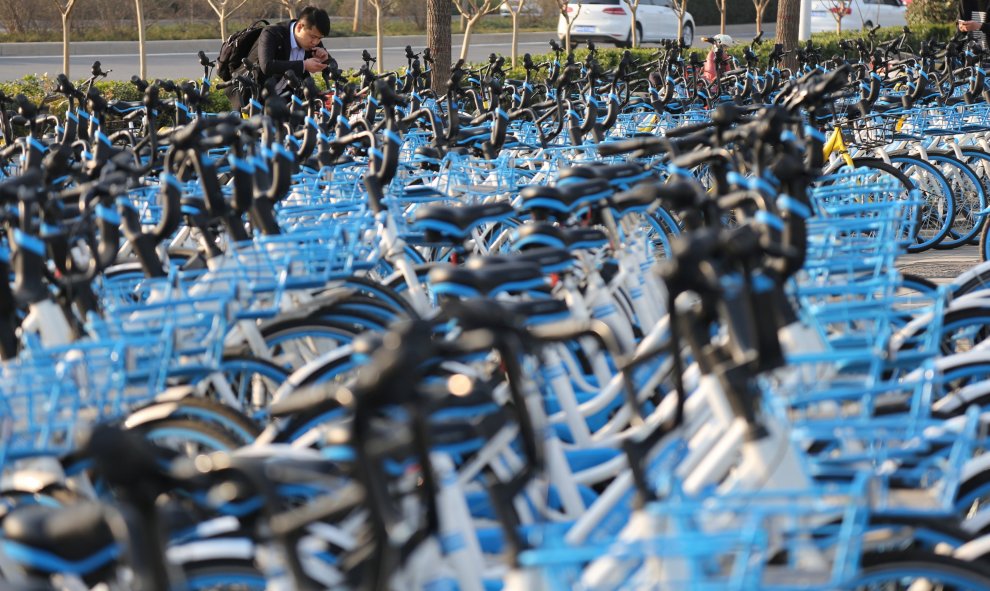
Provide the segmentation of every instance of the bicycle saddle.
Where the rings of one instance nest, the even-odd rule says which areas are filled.
[[[520,191],[521,204],[520,210],[531,212],[535,219],[544,219],[553,216],[555,212],[569,214],[580,208],[609,197],[614,190],[605,179],[590,179],[586,180],[573,177],[574,181],[559,183],[554,187],[536,186],[527,186]]]
[[[566,248],[571,252],[582,249],[591,249],[607,245],[607,239],[603,232],[597,229],[589,228],[578,228],[572,229],[564,228],[545,223],[535,223],[520,226],[518,230],[518,237],[514,242],[514,246],[520,250],[548,247],[557,248]]]
[[[436,267],[429,272],[428,279],[434,293],[459,297],[475,297],[479,295],[495,295],[499,293],[518,293],[524,291],[544,288],[546,284],[541,268],[534,263],[507,263],[478,269],[470,269],[454,266]]]
[[[487,269],[502,265],[515,263],[537,264],[544,274],[559,273],[566,271],[573,266],[574,260],[570,251],[558,248],[542,247],[505,255],[476,257],[469,260],[466,266],[470,269]]]
[[[494,202],[475,205],[459,206],[433,205],[423,207],[417,211],[413,225],[415,229],[423,231],[426,235],[427,240],[449,238],[466,239],[472,230],[485,223],[505,220],[515,213],[511,205],[506,202]]]
[[[642,166],[634,163],[620,163],[618,164],[599,164],[565,168],[560,172],[558,181],[569,178],[581,178],[586,179],[597,178],[604,179],[615,185],[629,185],[651,177],[653,173],[644,170]]]
[[[510,302],[501,302],[505,308],[525,319],[526,326],[557,322],[568,319],[570,315],[570,310],[565,301],[551,298],[528,301]]]
[[[32,560],[30,551],[19,561],[33,569],[46,572],[46,566],[52,566],[50,560],[44,560],[45,555],[53,555],[74,566],[77,574],[89,574],[113,561],[120,552],[104,515],[103,509],[99,504],[86,502],[66,507],[54,507],[43,505],[28,505],[15,509],[3,521],[3,535],[6,540],[38,551],[38,560]],[[66,572],[66,563],[57,567],[58,572]]]

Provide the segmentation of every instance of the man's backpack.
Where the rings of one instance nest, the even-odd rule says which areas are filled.
[[[247,57],[265,27],[270,24],[265,20],[258,20],[249,27],[230,35],[222,45],[220,49],[216,64],[217,65],[216,74],[222,81],[229,81],[233,76],[233,72]]]

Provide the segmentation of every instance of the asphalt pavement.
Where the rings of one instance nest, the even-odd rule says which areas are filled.
[[[213,58],[218,53],[221,40],[152,41],[147,43],[147,78],[178,79],[202,77],[202,69],[198,64],[197,52],[202,50]],[[70,45],[70,72],[74,80],[87,77],[94,60],[100,60],[104,70],[111,70],[110,79],[127,80],[139,70],[137,42],[77,42]],[[62,43],[0,43],[0,80],[10,80],[33,74],[54,76],[62,70]],[[324,44],[343,68],[360,68],[362,50],[375,52],[375,37],[345,37],[325,40]],[[510,55],[511,34],[477,34],[472,36],[467,59],[472,62],[483,62],[492,53]],[[394,70],[406,65],[405,48],[408,44],[418,51],[425,45],[425,35],[386,37],[384,49],[384,68]],[[555,32],[519,33],[518,55],[526,53],[538,54],[549,51],[548,41],[557,36]],[[741,43],[755,35],[755,24],[728,26],[727,33]],[[699,27],[694,46],[704,47],[701,37],[718,33],[718,26]],[[459,55],[462,35],[453,35],[452,44],[455,59]],[[764,24],[765,38],[773,37],[774,24]]]
[[[898,258],[897,267],[904,273],[909,273],[927,278],[936,283],[949,283],[959,275],[980,263],[979,248],[973,244],[949,250],[931,250],[921,253],[905,255]]]

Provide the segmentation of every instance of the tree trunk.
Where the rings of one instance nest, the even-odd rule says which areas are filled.
[[[69,26],[69,15],[68,12],[61,15],[63,31],[63,65],[62,69],[66,77],[71,79],[70,74],[70,69],[69,58],[70,52],[69,39],[70,35]]]
[[[295,0],[289,0],[286,6],[288,14],[290,20],[297,20],[297,9]]]
[[[459,27],[459,32],[465,33],[468,22],[467,17],[463,13],[460,14]]]
[[[630,46],[634,48],[638,47],[639,43],[638,34],[636,28],[636,8],[630,3],[631,22],[630,37]]]
[[[516,68],[518,49],[518,11],[510,11],[512,20],[512,29],[511,52],[511,67]]]
[[[438,96],[446,93],[451,70],[451,0],[427,0],[426,6],[427,10],[427,44],[430,48],[434,61],[431,77],[431,87]]]
[[[720,16],[721,17],[720,24],[720,34],[726,34],[726,0],[719,0]]]
[[[362,4],[361,0],[354,0],[354,12],[352,26],[352,32],[356,33],[358,30],[361,17],[362,9]]]
[[[146,52],[145,31],[143,9],[143,0],[135,0],[135,4],[138,32],[139,54],[139,76],[143,79],[147,80],[146,59]]]
[[[763,30],[762,27],[763,18],[766,6],[763,2],[755,4],[756,12],[756,30],[757,36],[761,34]]]
[[[221,39],[225,40],[227,39],[226,16],[225,10],[220,16],[219,20],[220,22],[220,31]]]
[[[468,19],[464,29],[464,33],[460,55],[460,59],[466,60],[470,42],[470,38],[474,25],[479,21],[483,14],[479,12]]]
[[[571,33],[572,25],[573,21],[568,17],[566,21],[565,40],[565,45],[564,49],[566,53],[571,51]]]
[[[684,13],[678,13],[678,22],[677,35],[677,39],[679,43],[684,39],[683,33],[684,23]]]
[[[376,15],[375,25],[376,29],[376,42],[377,72],[380,76],[384,70],[383,42],[382,9],[381,0],[375,5]]]
[[[778,5],[776,24],[776,42],[783,45],[785,51],[792,51],[796,48],[798,40],[801,0],[779,0]],[[785,67],[794,68],[798,62],[793,53],[785,57],[784,62]]]

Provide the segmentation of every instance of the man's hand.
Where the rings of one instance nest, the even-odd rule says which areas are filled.
[[[329,58],[329,54],[326,49],[321,47],[317,47],[313,49],[314,54],[314,58],[322,62],[327,62]]]
[[[314,57],[304,60],[304,67],[305,71],[311,73],[315,73],[320,72],[327,67],[327,64]]]
[[[958,30],[964,32],[969,32],[978,31],[982,27],[982,23],[975,21],[963,21],[959,20],[957,23]]]

